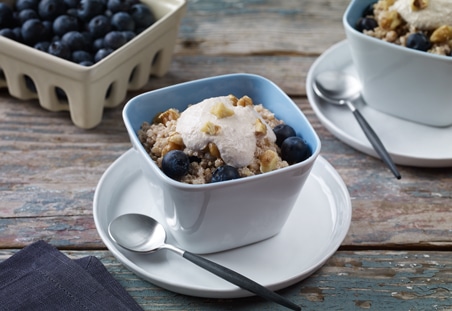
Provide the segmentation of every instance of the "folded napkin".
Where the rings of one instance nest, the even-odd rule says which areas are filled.
[[[99,260],[94,255],[75,260],[69,258],[52,246],[43,241],[38,241],[24,248],[0,264],[0,310],[87,310],[106,311],[143,310],[119,283],[111,275]]]

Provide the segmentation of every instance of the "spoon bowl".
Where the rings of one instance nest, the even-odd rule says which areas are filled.
[[[124,214],[114,219],[108,226],[108,233],[113,241],[122,247],[130,251],[141,253],[151,253],[163,249],[168,249],[180,255],[184,258],[214,274],[232,283],[261,297],[279,304],[293,310],[301,310],[301,307],[296,304],[250,279],[230,269],[190,252],[181,249],[173,245],[166,243],[166,233],[164,227],[157,221],[149,216],[138,214]]]
[[[356,107],[353,105],[352,101],[355,100],[361,96],[361,84],[356,78],[347,73],[332,71],[327,71],[319,74],[314,78],[313,89],[316,94],[327,102],[334,104],[345,105],[351,110],[363,131],[376,152],[398,180],[402,178],[389,154],[378,136]]]
[[[128,250],[140,253],[149,253],[154,252],[160,249],[165,245],[166,237],[166,232],[163,226],[154,219],[150,217],[146,217],[139,214],[128,214],[117,217],[108,227],[108,233],[115,243]],[[132,231],[131,228],[135,228]]]
[[[345,104],[347,100],[351,101],[355,100],[361,96],[361,85],[358,79],[353,76],[349,74],[333,71],[328,71],[319,74],[315,79],[313,87],[316,94],[323,99],[331,103],[341,105]]]

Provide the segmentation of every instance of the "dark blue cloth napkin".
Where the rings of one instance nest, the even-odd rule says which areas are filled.
[[[87,310],[106,311],[143,310],[120,284],[115,280],[101,262],[94,255],[75,260],[69,258],[49,244],[43,241],[38,241],[24,248],[0,264],[0,310]]]

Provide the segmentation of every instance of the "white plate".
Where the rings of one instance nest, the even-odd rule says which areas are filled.
[[[432,127],[400,119],[378,111],[364,104],[363,100],[357,100],[356,105],[378,135],[396,164],[423,167],[441,167],[452,166],[452,148],[450,144],[452,140],[452,127]],[[348,108],[329,104],[313,93],[312,84],[315,76],[322,71],[333,70],[348,72],[357,76],[351,57],[347,41],[342,41],[324,52],[314,63],[309,70],[306,83],[306,88],[309,101],[313,109],[323,125],[340,140],[360,151],[373,156],[376,154],[352,114]]]
[[[323,265],[328,258],[333,255],[347,234],[351,220],[351,201],[345,184],[333,167],[324,158],[319,157],[297,201],[294,209],[282,231],[276,236],[264,241],[228,251],[204,256],[239,272],[273,290],[277,290],[293,284],[307,277]],[[253,295],[235,286],[200,268],[171,252],[163,251],[151,254],[136,254],[118,247],[108,236],[107,228],[109,222],[119,215],[132,212],[147,214],[162,222],[162,215],[158,210],[163,198],[158,184],[148,185],[138,165],[135,151],[131,149],[114,162],[103,175],[97,187],[94,198],[93,214],[96,226],[102,240],[115,257],[134,273],[151,283],[174,292],[194,296],[214,298],[235,298]],[[170,236],[168,242],[173,242]]]

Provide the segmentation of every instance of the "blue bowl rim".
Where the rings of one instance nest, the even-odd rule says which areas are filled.
[[[163,181],[172,186],[183,190],[200,191],[211,190],[228,186],[240,186],[244,183],[248,183],[255,180],[258,180],[287,172],[287,170],[292,170],[305,166],[312,165],[320,153],[321,146],[321,142],[316,132],[304,114],[287,94],[280,89],[274,82],[260,75],[245,73],[234,73],[193,80],[173,85],[143,93],[132,98],[125,105],[122,113],[124,122],[129,135],[130,139],[134,141],[134,146],[138,146],[136,151],[145,157],[146,161],[151,167],[151,171],[156,173]],[[236,179],[219,183],[197,184],[187,184],[173,179],[164,174],[147,153],[138,138],[137,130],[131,123],[128,116],[128,112],[135,103],[138,98],[147,97],[158,92],[176,90],[181,87],[185,87],[193,84],[210,82],[226,79],[233,79],[238,78],[255,79],[263,81],[269,84],[287,100],[287,102],[298,110],[302,119],[309,128],[314,139],[315,146],[310,146],[312,153],[309,158],[299,163],[294,164],[284,168],[273,171],[244,178]]]

